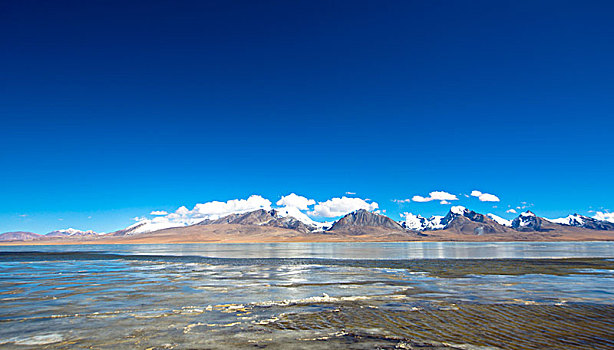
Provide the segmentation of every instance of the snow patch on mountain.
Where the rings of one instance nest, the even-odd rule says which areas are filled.
[[[504,226],[511,227],[511,225],[512,221],[510,220],[505,219],[501,217],[491,213],[488,213],[487,216],[491,219],[499,224]]]
[[[300,221],[309,226],[317,227],[315,231],[324,231],[328,229],[332,226],[334,222],[319,222],[313,220],[299,209],[296,207],[285,206],[287,207],[278,208],[274,209],[277,213],[278,216],[283,217],[292,217]]]
[[[48,236],[82,236],[101,235],[105,233],[99,233],[92,230],[80,230],[72,228],[67,228],[69,229],[62,229],[53,231],[46,234]]]
[[[465,207],[461,206],[453,206],[450,208],[450,212],[453,214],[460,215],[464,215],[464,214],[467,210]]]
[[[446,227],[442,223],[443,216],[432,216],[428,218],[422,217],[421,215],[417,215],[407,212],[402,214],[402,217],[405,217],[405,220],[400,222],[403,227],[410,230],[420,231],[429,230],[438,230]]]
[[[574,214],[562,218],[552,219],[547,219],[548,221],[559,224],[571,226],[580,226],[584,225],[585,221],[585,220],[582,215]]]
[[[512,221],[512,228],[523,231],[540,231],[542,224],[542,220],[536,216],[533,212],[527,211],[522,213]]]
[[[125,235],[130,235],[143,233],[147,233],[159,230],[170,228],[180,227],[187,226],[187,224],[182,222],[173,222],[166,220],[155,220],[159,218],[155,218],[153,219],[143,219],[134,224],[129,226],[123,230]]]

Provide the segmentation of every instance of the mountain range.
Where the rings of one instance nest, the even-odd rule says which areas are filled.
[[[579,235],[583,237],[587,235],[597,239],[614,239],[614,223],[576,214],[562,218],[550,220],[539,216],[530,211],[523,212],[512,220],[507,220],[492,214],[482,214],[461,206],[453,206],[445,216],[432,216],[428,218],[408,213],[404,221],[396,221],[386,216],[362,209],[349,213],[332,223],[315,222],[305,215],[297,215],[290,210],[276,209],[267,210],[263,209],[240,213],[231,214],[217,219],[206,219],[192,225],[183,227],[167,227],[156,225],[155,221],[146,220],[117,231],[104,234],[73,229],[58,230],[42,235],[30,232],[8,232],[0,234],[0,242],[67,241],[93,241],[156,237],[160,235],[181,235],[183,231],[198,234],[205,232],[215,232],[216,237],[223,235],[230,237],[240,231],[244,240],[249,238],[248,232],[255,232],[262,237],[266,237],[267,233],[274,232],[277,238],[283,240],[285,236],[301,239],[338,239],[342,237],[351,237],[358,240],[361,236],[384,240],[418,240],[422,239],[447,240],[472,240],[476,237],[491,237],[492,239],[517,240],[557,238],[561,240]],[[597,236],[591,235],[590,231],[600,232]]]

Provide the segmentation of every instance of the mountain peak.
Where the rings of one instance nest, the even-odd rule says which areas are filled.
[[[444,225],[444,229],[449,229],[460,233],[469,234],[475,234],[480,235],[486,233],[503,233],[509,231],[506,227],[491,218],[487,216],[468,209],[462,206],[453,206],[447,215],[442,219],[441,224]]]
[[[453,206],[450,208],[450,212],[454,214],[461,215],[463,215],[468,211],[467,208],[466,208],[462,206]]]
[[[402,226],[398,223],[386,216],[370,212],[364,209],[359,209],[346,215],[336,222],[333,225],[330,230],[350,229],[356,227],[379,227],[397,230],[404,230]]]
[[[317,230],[321,227],[311,222],[305,222],[299,218],[293,217],[291,211],[280,212],[276,209],[267,210],[263,209],[259,209],[249,212],[237,214],[231,214],[215,220],[204,220],[197,225],[230,224],[243,225],[271,226],[291,229],[305,233]]]
[[[541,231],[543,222],[541,218],[538,217],[532,212],[528,210],[522,213],[512,221],[512,228],[513,228],[519,231]]]

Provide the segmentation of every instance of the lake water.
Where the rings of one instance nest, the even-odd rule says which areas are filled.
[[[38,246],[0,247],[0,348],[189,349],[265,348],[270,349],[400,349],[614,349],[614,242],[515,243],[409,243],[308,243]]]

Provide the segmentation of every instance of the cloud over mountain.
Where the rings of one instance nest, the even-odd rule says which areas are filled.
[[[415,202],[429,202],[434,200],[438,200],[442,204],[449,204],[449,201],[456,200],[458,200],[457,196],[444,191],[432,191],[434,192],[430,192],[428,197],[425,197],[418,195],[413,196],[411,200]]]
[[[499,202],[500,200],[498,197],[492,194],[486,193],[481,193],[483,192],[476,190],[471,191],[471,196],[476,197],[481,201],[484,202]]]
[[[280,200],[276,202],[276,205],[285,207],[289,207],[296,208],[302,210],[308,210],[310,206],[316,204],[315,200],[311,199],[291,193],[290,195],[282,196]]]
[[[190,213],[193,217],[202,218],[210,218],[214,217],[218,218],[226,215],[251,211],[258,209],[265,209],[267,210],[271,208],[271,201],[258,195],[253,195],[246,199],[235,199],[224,202],[214,201],[200,204],[196,204],[194,208]]]
[[[307,225],[318,227],[322,226],[324,218],[338,218],[361,209],[378,214],[386,212],[385,208],[380,210],[379,204],[369,199],[350,196],[335,197],[323,201],[319,201],[293,193],[282,196],[274,202],[259,195],[252,195],[244,199],[233,199],[226,201],[212,201],[196,204],[191,210],[184,206],[180,207],[174,212],[168,213],[163,210],[150,211],[149,215],[136,217],[137,223],[130,227],[139,227],[133,232],[147,232],[166,228],[186,226],[200,223],[206,220],[215,220],[229,215],[249,213],[261,209],[267,211],[274,210],[280,218],[292,217]],[[453,201],[459,201],[457,195],[442,191],[432,191],[426,196],[415,195],[411,199],[393,199],[392,202],[399,203],[416,203],[436,201],[442,204],[449,204]],[[497,202],[501,200],[495,195],[474,190],[467,194],[463,195],[462,199],[474,197],[483,202]],[[414,221],[406,219],[406,227],[413,227],[418,220],[423,224],[425,219],[429,222],[427,226],[433,229],[438,228],[438,216],[427,219],[412,216],[407,213],[407,217],[411,216]],[[607,211],[594,213],[594,219],[614,222],[614,214]],[[490,218],[500,223],[505,219],[491,214]],[[516,210],[509,205],[505,212],[515,214]]]
[[[597,211],[593,217],[594,219],[606,221],[610,222],[614,222],[614,213],[609,212],[605,212]]]
[[[226,201],[213,201],[196,204],[191,210],[184,206],[171,213],[159,209],[149,213],[154,218],[142,217],[133,218],[137,223],[131,226],[136,228],[133,232],[145,232],[174,227],[178,227],[196,224],[208,219],[215,220],[233,214],[240,214],[262,209],[267,210],[276,209],[282,217],[289,215],[305,223],[317,225],[309,216],[326,218],[342,216],[359,209],[363,209],[371,211],[378,209],[378,204],[365,199],[342,197],[316,203],[315,200],[293,193],[280,197],[274,208],[271,201],[259,195],[252,195],[246,199],[234,199]],[[309,210],[313,205],[313,210]]]
[[[191,211],[185,206],[180,207],[174,212],[163,216],[162,211],[154,211],[149,214],[157,216],[151,219],[143,217],[137,217],[133,219],[143,226],[143,230],[161,229],[165,228],[185,226],[194,224],[206,219],[216,219],[230,214],[243,213],[260,209],[270,210],[271,206],[271,201],[258,195],[253,195],[246,199],[235,199],[224,202],[218,201],[213,201],[196,204]]]
[[[340,198],[333,198],[323,202],[319,202],[314,208],[315,209],[307,214],[318,217],[335,217],[343,215],[359,209],[364,209],[370,211],[376,210],[379,206],[375,201],[370,203],[360,198],[349,198],[344,196]]]

